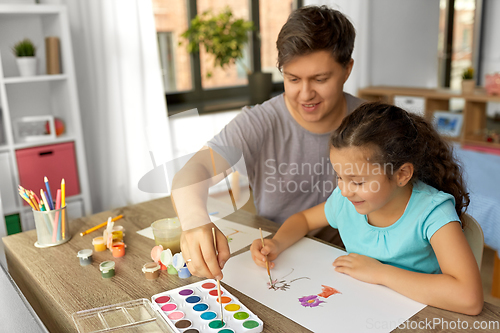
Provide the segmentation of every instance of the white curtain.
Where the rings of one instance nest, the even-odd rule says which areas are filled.
[[[69,13],[81,112],[85,142],[93,211],[98,212],[151,199],[168,193],[157,195],[141,192],[138,188],[139,179],[153,168],[150,150],[158,166],[171,158],[171,146],[165,98],[161,77],[152,4],[150,0],[65,0]]]
[[[369,14],[371,5],[369,0],[305,0],[303,5],[326,5],[331,8],[338,10],[348,17],[351,22],[354,26],[356,30],[356,34],[355,45],[353,53],[354,65],[353,70],[350,77],[344,86],[344,91],[356,96],[358,89],[371,85],[371,80],[370,76],[371,68],[369,53],[370,55],[370,29]]]

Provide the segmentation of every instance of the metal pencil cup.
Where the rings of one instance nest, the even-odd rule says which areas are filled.
[[[69,228],[66,206],[56,210],[46,211],[33,211],[37,235],[37,241],[34,246],[41,247],[46,247],[58,245],[66,242],[71,238],[71,234]]]

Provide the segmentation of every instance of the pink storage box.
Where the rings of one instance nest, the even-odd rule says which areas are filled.
[[[16,150],[16,155],[19,173],[20,185],[29,190],[34,191],[40,198],[40,189],[46,190],[44,181],[44,177],[48,178],[52,196],[54,201],[57,191],[60,187],[62,178],[65,178],[65,192],[66,197],[79,194],[80,191],[74,146],[74,142],[63,143]],[[24,200],[23,204],[28,205]]]

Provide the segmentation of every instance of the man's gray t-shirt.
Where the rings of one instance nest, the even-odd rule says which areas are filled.
[[[224,147],[236,147],[242,150],[250,185],[253,191],[255,205],[259,215],[281,224],[291,215],[326,201],[336,186],[336,180],[333,169],[329,160],[329,140],[331,133],[318,134],[310,132],[299,125],[289,112],[284,101],[284,93],[254,107],[245,107],[240,114],[229,123],[223,130],[206,144],[224,157]],[[364,102],[349,94],[345,93],[348,114]]]

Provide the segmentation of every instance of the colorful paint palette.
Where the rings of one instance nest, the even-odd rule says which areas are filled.
[[[179,288],[171,290],[152,296],[152,304],[169,324],[175,332],[182,333],[255,333],[262,332],[263,328],[263,322],[237,299],[221,286],[221,300],[224,310],[222,322],[220,313],[221,307],[218,301],[217,285],[215,280],[208,279]]]

